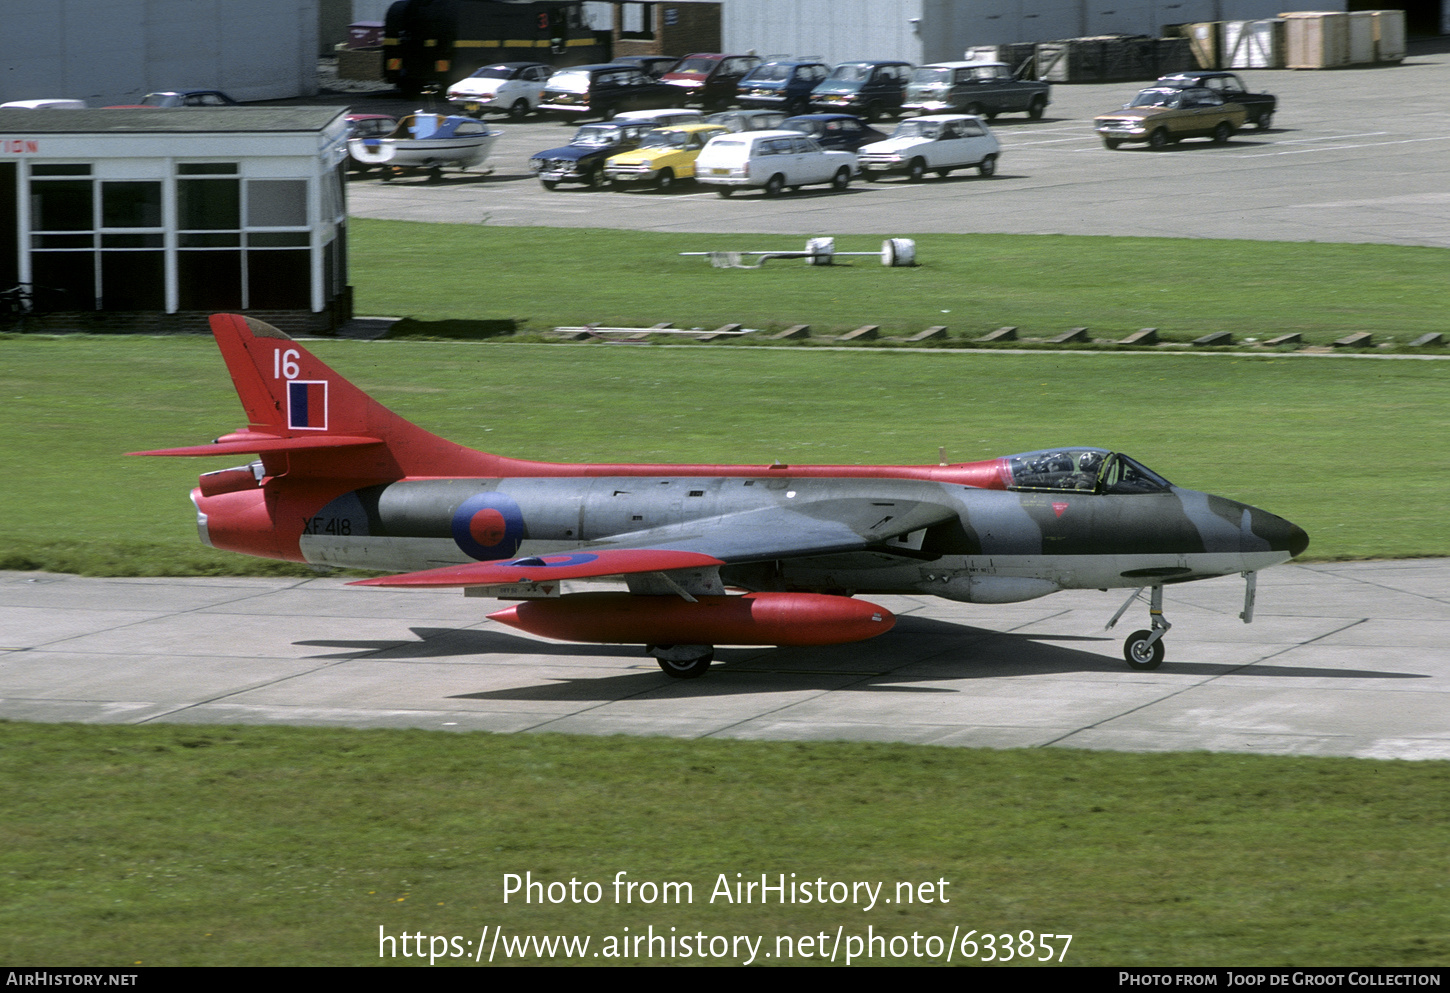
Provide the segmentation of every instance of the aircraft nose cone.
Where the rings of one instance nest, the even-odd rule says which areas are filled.
[[[1260,511],[1254,513],[1253,530],[1257,535],[1268,541],[1273,551],[1288,551],[1292,557],[1298,557],[1309,545],[1309,537],[1304,530],[1286,519]]]

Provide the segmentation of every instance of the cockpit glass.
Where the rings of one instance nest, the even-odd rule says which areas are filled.
[[[1089,493],[1140,494],[1166,491],[1170,485],[1167,480],[1126,456],[1100,449],[1082,448],[1066,448],[1039,451],[1010,456],[1006,460],[1012,481],[1009,489],[1021,490],[1071,491]]]

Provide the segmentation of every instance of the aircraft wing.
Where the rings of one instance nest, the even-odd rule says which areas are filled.
[[[813,502],[807,506],[764,508],[625,534],[580,549],[494,562],[481,562],[358,581],[349,585],[430,587],[463,587],[612,577],[887,548],[890,541],[957,516],[955,508],[925,502],[903,501],[885,502],[848,498]]]

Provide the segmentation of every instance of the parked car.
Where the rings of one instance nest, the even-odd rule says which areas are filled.
[[[1156,150],[1187,137],[1210,137],[1215,143],[1224,144],[1246,121],[1246,111],[1241,104],[1225,102],[1222,97],[1207,88],[1197,87],[1182,88],[1154,86],[1143,90],[1120,111],[1095,117],[1095,127],[1108,149],[1115,149],[1125,142],[1145,142]]]
[[[704,118],[706,123],[719,124],[732,132],[767,130],[777,130],[787,115],[783,111],[760,109],[740,109],[713,113]]]
[[[844,114],[812,114],[788,118],[779,126],[784,130],[796,130],[808,135],[824,148],[845,150],[855,152],[865,145],[875,143],[887,139],[886,134],[866,124],[858,118]]]
[[[529,158],[529,169],[537,175],[544,189],[554,190],[561,182],[581,183],[594,188],[602,188],[607,182],[604,172],[605,162],[611,155],[637,147],[643,137],[657,126],[657,121],[619,117],[611,121],[581,126],[568,145],[542,151]]]
[[[679,91],[675,87],[653,80],[637,68],[628,65],[608,63],[578,66],[557,70],[547,81],[542,96],[541,109],[572,116],[595,116],[605,119],[613,118],[620,111],[670,107],[679,103]]]
[[[38,110],[61,109],[87,109],[84,100],[61,98],[43,98],[41,99],[18,100],[0,103],[0,110],[7,109],[25,109]]]
[[[726,108],[733,103],[739,81],[752,69],[762,61],[759,57],[751,55],[732,55],[713,53],[695,53],[684,57],[674,68],[661,77],[663,82],[680,88],[686,95],[683,102],[699,104],[708,109]]]
[[[758,187],[768,197],[778,196],[786,187],[828,183],[836,190],[846,190],[857,167],[857,156],[851,152],[823,149],[812,139],[798,132],[779,130],[720,135],[710,140],[695,161],[696,182],[717,186],[719,196],[728,197],[741,187]]]
[[[919,67],[914,70],[903,108],[928,114],[953,112],[970,114],[991,119],[1002,113],[1025,112],[1033,119],[1040,119],[1050,101],[1050,84],[1042,81],[1016,79],[1008,65],[1000,62],[944,62]]]
[[[812,90],[830,74],[829,66],[817,61],[793,60],[777,60],[760,64],[751,70],[737,85],[736,100],[742,108],[780,109],[790,114],[800,114],[809,109]]]
[[[870,182],[888,173],[904,173],[910,181],[920,181],[929,170],[944,178],[957,168],[975,167],[984,178],[995,174],[1000,145],[983,120],[971,115],[932,115],[902,121],[887,140],[863,147],[859,154],[863,178]]]
[[[637,148],[613,155],[606,161],[604,171],[607,178],[617,186],[639,183],[649,184],[660,190],[669,189],[676,181],[695,178],[697,156],[713,136],[729,133],[721,125],[691,124],[651,130],[643,136]]]
[[[538,109],[546,82],[554,70],[550,66],[536,62],[521,61],[496,63],[479,68],[469,76],[454,83],[447,90],[446,99],[469,115],[477,117],[488,111],[506,113],[512,120],[521,120]]]
[[[864,61],[842,63],[836,66],[828,77],[816,86],[811,95],[810,106],[815,111],[854,114],[874,123],[885,116],[896,116],[900,114],[913,68],[912,64],[900,61]]]
[[[680,108],[660,108],[648,110],[621,112],[613,120],[617,122],[626,120],[645,121],[651,122],[653,127],[660,127],[703,122],[703,115],[699,110]]]
[[[1276,109],[1277,99],[1274,95],[1264,92],[1257,93],[1249,92],[1240,77],[1233,73],[1224,71],[1197,71],[1177,73],[1161,77],[1155,85],[1185,88],[1201,86],[1215,92],[1226,102],[1238,103],[1245,108],[1248,123],[1253,124],[1260,130],[1268,129]]]
[[[399,122],[397,118],[390,115],[380,114],[359,113],[345,115],[348,129],[348,138],[379,138],[392,134],[398,126]],[[359,160],[350,153],[348,168],[351,172],[365,173],[371,170],[372,165]]]
[[[654,79],[659,79],[681,61],[678,57],[658,55],[627,55],[616,57],[610,61],[614,63],[632,65]]]
[[[213,90],[184,90],[182,91],[163,91],[148,93],[140,103],[131,105],[113,105],[109,109],[196,107],[212,107],[239,106],[238,102],[221,91]]]

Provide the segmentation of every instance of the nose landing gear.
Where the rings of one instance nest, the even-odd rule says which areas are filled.
[[[1149,600],[1151,625],[1151,630],[1138,630],[1126,639],[1124,645],[1124,657],[1130,667],[1136,670],[1155,670],[1162,662],[1167,652],[1162,638],[1172,626],[1162,615],[1162,585],[1156,585],[1151,588]],[[1131,595],[1106,626],[1105,630],[1111,629],[1134,602],[1142,599],[1143,588],[1137,588]]]

